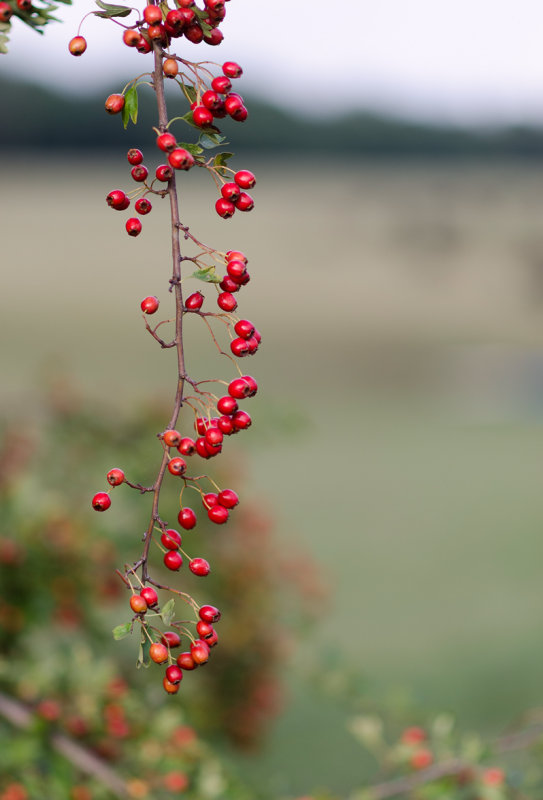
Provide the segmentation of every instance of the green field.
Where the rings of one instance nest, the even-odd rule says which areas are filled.
[[[300,791],[326,784],[343,792],[363,777],[357,746],[346,731],[344,714],[318,696],[305,674],[322,673],[330,651],[366,676],[377,693],[405,686],[425,708],[452,710],[462,723],[496,731],[525,709],[540,702],[540,666],[543,656],[542,609],[543,295],[543,168],[536,165],[384,165],[294,162],[257,164],[256,210],[225,223],[213,213],[214,187],[191,173],[187,178],[191,199],[183,220],[209,244],[248,252],[252,282],[241,296],[240,310],[263,331],[263,348],[249,366],[263,387],[253,407],[255,425],[246,437],[248,478],[253,489],[275,513],[285,554],[302,562],[304,549],[317,561],[331,596],[318,624],[301,643],[293,666],[284,665],[291,696],[262,756],[241,763],[243,769],[266,774],[275,787]],[[127,186],[123,158],[113,164],[90,157],[52,163],[45,153],[29,153],[11,158],[3,170],[2,215],[3,310],[2,405],[5,414],[39,418],[38,398],[43,383],[64,372],[86,393],[127,409],[173,394],[171,352],[161,352],[142,329],[138,302],[147,293],[166,299],[167,235],[163,215],[152,212],[138,240],[124,234],[124,215],[110,210],[103,199],[110,189]],[[215,374],[219,368],[212,346],[204,347],[194,319],[188,327],[189,370],[196,378]]]

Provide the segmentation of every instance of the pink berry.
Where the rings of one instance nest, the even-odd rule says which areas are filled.
[[[159,307],[159,299],[155,296],[147,296],[142,300],[140,305],[143,312],[147,314],[155,314]]]
[[[230,78],[236,78],[240,77],[243,73],[241,66],[235,62],[225,62],[222,66],[223,74]]]
[[[183,559],[179,552],[175,550],[169,550],[164,556],[164,563],[167,568],[173,571],[178,571],[181,567],[183,563]]]
[[[210,566],[206,559],[200,558],[193,558],[189,563],[189,568],[193,574],[204,577],[208,575],[210,571]]]

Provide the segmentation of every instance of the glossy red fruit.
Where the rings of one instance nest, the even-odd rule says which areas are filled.
[[[234,182],[229,182],[224,184],[221,188],[221,194],[223,198],[233,203],[235,203],[239,198],[241,194],[240,187]]]
[[[120,485],[125,481],[125,475],[122,469],[114,468],[107,473],[106,478],[108,482],[111,486],[116,486]]]
[[[214,630],[213,626],[209,623],[201,620],[196,624],[196,630],[198,634],[201,639],[206,639],[213,634]]]
[[[228,415],[224,415],[219,418],[218,424],[219,428],[224,435],[230,435],[235,432],[234,426],[231,417]]]
[[[227,251],[226,256],[228,262],[236,260],[237,261],[241,261],[245,264],[248,264],[248,260],[244,253],[240,251]]]
[[[219,493],[218,498],[219,504],[229,509],[233,508],[239,504],[239,498],[236,492],[230,489],[225,489]]]
[[[105,109],[108,113],[112,114],[116,114],[121,112],[124,107],[125,99],[123,95],[119,94],[112,94],[106,99],[105,104]]]
[[[145,21],[148,25],[155,25],[158,23],[162,22],[162,14],[161,10],[159,6],[151,5],[147,5],[143,12],[143,17]]]
[[[181,643],[180,635],[176,632],[171,631],[164,633],[161,639],[161,643],[167,646],[171,649],[178,647]]]
[[[179,689],[179,684],[175,684],[169,681],[165,675],[163,681],[163,687],[167,693],[173,695],[178,693]]]
[[[165,152],[170,152],[175,149],[177,145],[175,136],[168,132],[166,132],[159,135],[156,140],[156,143],[159,148],[160,149]]]
[[[186,671],[194,670],[198,665],[194,660],[190,652],[183,652],[177,657],[176,661],[179,667]]]
[[[185,22],[185,25],[189,25],[195,21],[196,17],[195,11],[193,9],[195,2],[188,3],[178,2],[182,14]]]
[[[224,38],[223,32],[217,27],[211,31],[209,35],[205,34],[203,38],[205,42],[209,45],[215,46],[220,45]]]
[[[203,40],[204,36],[203,31],[198,22],[193,22],[186,27],[184,31],[185,36],[190,42],[198,44]]]
[[[218,494],[209,492],[203,495],[202,499],[203,507],[207,510],[213,507],[218,504]]]
[[[218,215],[225,219],[231,218],[235,212],[235,204],[221,196],[215,203],[215,208]]]
[[[140,306],[142,311],[147,314],[155,314],[159,307],[159,300],[154,296],[146,296],[141,302]]]
[[[131,171],[131,175],[134,181],[139,182],[144,182],[148,176],[148,171],[146,167],[142,164],[137,164],[139,165],[134,166]]]
[[[238,430],[242,430],[246,429],[251,426],[252,421],[250,415],[246,412],[240,409],[232,416],[232,420],[234,427]]]
[[[252,198],[248,193],[242,192],[239,198],[235,204],[236,209],[243,211],[251,211],[254,207],[254,202]]]
[[[246,339],[250,338],[254,333],[255,327],[251,321],[244,319],[240,319],[234,326],[234,330],[239,337]]]
[[[221,618],[221,613],[218,608],[211,605],[205,605],[200,608],[199,612],[199,616],[201,620],[205,622],[212,623],[219,621]]]
[[[425,769],[430,766],[433,762],[434,758],[432,752],[426,748],[421,748],[411,755],[410,760],[410,764],[413,769],[420,770]]]
[[[125,227],[127,232],[130,236],[135,237],[140,234],[142,229],[142,225],[141,221],[137,218],[131,218],[126,221]]]
[[[230,348],[233,355],[237,357],[246,357],[249,353],[249,347],[246,339],[239,337],[230,342]]]
[[[197,126],[202,127],[207,127],[213,124],[213,115],[209,109],[202,105],[200,106],[196,106],[193,110],[193,121]]]
[[[183,563],[182,557],[178,551],[170,550],[164,555],[164,563],[167,568],[173,571],[178,571],[181,567]]]
[[[206,430],[205,437],[206,443],[211,447],[215,448],[222,444],[223,440],[223,434],[218,427],[211,427]]]
[[[181,455],[188,456],[192,455],[196,452],[195,443],[193,439],[189,437],[183,437],[177,447],[178,451]]]
[[[155,171],[155,175],[158,180],[162,182],[168,182],[173,176],[173,171],[170,165],[159,165]]]
[[[226,112],[231,116],[243,107],[243,98],[239,94],[235,93],[229,93],[225,98],[224,103],[224,107]]]
[[[149,26],[147,33],[150,39],[165,45],[168,41],[168,34],[166,29],[164,25],[162,23]]]
[[[163,644],[156,642],[151,644],[149,652],[150,657],[154,662],[159,664],[163,663],[168,660],[168,648]]]
[[[236,110],[230,115],[233,120],[237,121],[242,122],[246,120],[248,116],[248,112],[245,106],[242,106]]]
[[[258,350],[259,344],[259,340],[254,336],[250,336],[246,341],[248,349],[248,355],[252,355]]]
[[[100,511],[104,511],[108,509],[111,505],[111,500],[108,494],[103,492],[100,492],[93,496],[92,502],[92,506],[95,510]]]
[[[163,61],[163,71],[164,75],[171,78],[175,78],[178,74],[179,70],[178,62],[173,58],[169,58]]]
[[[238,399],[242,399],[254,396],[257,391],[257,382],[250,376],[242,376],[231,381],[228,387],[228,392],[231,397]]]
[[[217,303],[220,308],[225,311],[230,312],[234,311],[237,307],[237,302],[234,296],[229,292],[222,292],[217,299]]]
[[[136,46],[137,51],[142,54],[148,53],[152,51],[152,46],[148,40],[142,35],[139,40]]]
[[[138,45],[141,38],[141,34],[136,30],[132,29],[128,29],[123,32],[123,41],[127,46],[131,47],[135,47]]]
[[[182,439],[181,434],[177,430],[173,429],[169,429],[164,432],[162,437],[164,442],[167,447],[178,447]]]
[[[228,509],[221,505],[215,505],[208,510],[208,516],[209,520],[216,524],[224,524],[227,522],[229,515]]]
[[[185,308],[191,311],[195,311],[199,310],[202,306],[204,299],[204,297],[202,293],[198,291],[193,293],[186,299],[185,304]]]
[[[125,205],[126,201],[130,202],[129,201],[125,193],[121,190],[113,190],[107,195],[106,200],[108,205],[116,210],[122,210],[126,207]]]
[[[231,278],[238,286],[244,278],[247,273],[247,267],[242,261],[232,260],[227,263],[227,275]]]
[[[158,596],[156,591],[151,587],[143,587],[140,591],[141,596],[144,598],[147,603],[148,607],[152,608],[158,605]]]
[[[195,512],[189,507],[185,507],[180,510],[178,517],[178,521],[181,527],[186,530],[190,530],[194,528],[196,524],[197,520]]]
[[[220,398],[217,403],[217,409],[221,414],[225,415],[229,415],[234,413],[238,408],[237,400],[229,395],[227,395]],[[219,421],[219,427],[220,425],[220,419]]]
[[[181,544],[181,537],[179,533],[173,529],[168,529],[161,534],[161,542],[163,546],[170,550],[174,551],[178,549]]]
[[[133,594],[130,599],[130,606],[133,611],[138,614],[143,614],[148,610],[148,605],[146,601],[142,596],[137,594]]]
[[[235,62],[225,62],[222,66],[222,70],[224,75],[230,78],[236,78],[240,77],[243,73],[241,66]]]
[[[143,153],[139,149],[135,148],[131,148],[127,154],[127,159],[130,164],[134,166],[141,164],[143,160]]]
[[[207,644],[204,640],[199,639],[192,643],[190,649],[193,659],[197,664],[201,664],[206,663],[209,657],[209,648]]]
[[[145,215],[149,213],[152,209],[152,205],[150,201],[146,198],[139,198],[135,204],[135,210],[141,215]]]
[[[245,189],[250,189],[254,187],[256,183],[256,179],[253,173],[247,170],[239,170],[234,176],[234,181],[240,188]]]
[[[175,665],[170,665],[166,670],[166,679],[173,684],[179,684],[183,677],[183,673],[179,666]]]
[[[216,91],[208,90],[202,96],[202,103],[208,110],[213,111],[221,108],[223,100],[220,96]]]
[[[225,275],[219,284],[219,287],[225,292],[234,293],[240,291],[240,285],[233,279],[229,275]]]
[[[185,18],[182,12],[178,9],[172,9],[167,14],[165,20],[165,25],[167,29],[173,36],[177,37],[181,35],[183,27],[185,26]]]
[[[80,56],[87,50],[87,43],[84,37],[80,36],[76,36],[71,39],[69,43],[69,52],[75,56]],[[13,12],[10,6],[6,3],[2,3],[0,6],[0,20],[3,22],[8,22]]]
[[[187,465],[183,458],[177,457],[173,457],[168,463],[168,469],[171,474],[177,476],[183,475],[186,470]]]
[[[209,450],[204,437],[201,437],[196,440],[195,445],[196,451],[199,456],[206,459],[211,458],[212,454]]]
[[[232,84],[229,78],[225,76],[217,76],[212,80],[211,84],[212,90],[221,94],[226,94],[230,92],[232,88]]]
[[[206,642],[210,648],[215,647],[218,642],[218,637],[217,633],[214,629],[212,635],[204,638]]]
[[[193,574],[203,577],[208,575],[210,571],[210,566],[207,560],[200,558],[193,558],[189,563],[189,568]]]
[[[174,169],[189,170],[194,164],[194,158],[185,148],[177,148],[168,154],[168,160],[170,164]]]

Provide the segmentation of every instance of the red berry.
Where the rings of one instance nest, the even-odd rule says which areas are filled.
[[[194,661],[198,664],[202,664],[208,661],[209,655],[209,648],[207,644],[204,640],[199,639],[191,644],[190,650]]]
[[[69,43],[69,52],[75,56],[80,56],[87,50],[87,43],[84,37],[80,36],[76,36],[71,39]],[[10,6],[6,3],[0,3],[0,21],[4,22],[8,22],[13,12]]]
[[[256,183],[256,179],[253,173],[247,170],[242,170],[235,173],[234,180],[239,187],[243,189],[249,189],[253,188]]]
[[[203,40],[204,36],[203,30],[197,22],[194,22],[187,26],[184,32],[185,37],[190,41],[197,44]]]
[[[255,330],[253,323],[245,319],[241,319],[235,324],[234,329],[238,336],[246,339],[250,338],[253,334]]]
[[[401,742],[408,745],[417,745],[426,740],[426,733],[424,729],[420,727],[416,726],[412,726],[405,729],[402,733],[400,739]]]
[[[218,427],[210,427],[206,430],[205,437],[206,442],[209,446],[214,448],[222,444],[223,438],[223,434]]]
[[[146,198],[139,198],[135,204],[135,210],[141,215],[145,215],[149,213],[152,209],[152,205],[150,201]]]
[[[206,642],[210,648],[215,646],[218,642],[218,636],[215,630],[212,631],[214,632],[210,635],[212,636],[204,637]]]
[[[213,115],[209,109],[202,105],[203,106],[196,106],[193,111],[193,120],[196,125],[200,127],[207,127],[213,123]]]
[[[175,149],[177,145],[175,136],[168,132],[160,134],[157,138],[156,143],[159,148],[160,149],[165,152],[170,152]]]
[[[158,596],[155,590],[151,587],[145,587],[141,589],[140,593],[147,603],[148,607],[155,607],[158,603]]]
[[[199,616],[201,620],[205,622],[212,623],[219,621],[221,617],[221,613],[218,608],[211,605],[205,605],[200,608],[199,612]]]
[[[143,17],[145,21],[148,25],[154,25],[158,23],[162,22],[162,14],[161,10],[159,6],[151,5],[147,5],[143,12]]]
[[[180,442],[177,446],[178,451],[182,455],[189,456],[194,454],[195,450],[195,444],[194,440],[189,437],[183,437]]]
[[[170,165],[159,165],[156,170],[155,173],[157,179],[162,182],[168,182],[173,176],[173,171]]]
[[[194,574],[198,576],[207,576],[210,571],[210,566],[206,559],[200,558],[193,558],[189,563],[189,567],[191,571]]]
[[[203,495],[202,502],[206,510],[211,508],[218,504],[218,494],[209,492]]]
[[[152,51],[152,46],[148,40],[142,35],[136,45],[136,49],[137,49],[139,53],[144,54],[148,53]]]
[[[237,307],[237,302],[234,296],[229,292],[224,292],[219,295],[217,299],[217,303],[221,309],[225,311],[230,312],[234,311]]]
[[[146,167],[142,164],[138,164],[132,168],[131,173],[133,180],[137,182],[141,182],[145,181],[148,176],[148,171]]]
[[[418,770],[427,768],[433,761],[433,755],[430,750],[423,748],[418,750],[411,756],[410,760],[410,764],[413,768]]]
[[[219,493],[218,498],[219,504],[229,509],[231,509],[238,505],[239,499],[237,493],[229,489],[225,489]]]
[[[224,76],[217,76],[211,81],[211,86],[214,91],[222,94],[226,94],[231,91],[232,87],[231,82],[228,77]]]
[[[106,201],[108,205],[116,210],[124,210],[126,202],[130,203],[125,193],[121,190],[114,190],[107,194]]]
[[[168,648],[163,644],[154,642],[156,643],[151,644],[149,652],[150,657],[154,662],[159,664],[163,663],[168,660],[169,655],[168,652]]]
[[[234,293],[239,291],[240,285],[233,279],[229,275],[225,275],[219,284],[219,287],[225,292]]]
[[[231,93],[226,96],[224,103],[224,107],[226,112],[231,116],[238,111],[243,107],[243,98],[239,94],[235,93]]]
[[[165,645],[171,649],[180,646],[181,640],[179,634],[176,632],[165,632],[161,639],[161,643]]]
[[[16,0],[18,9],[22,11],[27,12],[31,10],[32,8],[32,0]]]
[[[229,515],[228,509],[221,505],[215,505],[208,510],[208,518],[213,522],[217,524],[224,524],[227,522]]]
[[[149,296],[144,298],[141,302],[140,306],[142,311],[147,314],[155,314],[159,307],[159,300],[154,296]]]
[[[179,71],[179,68],[177,60],[173,58],[167,58],[163,63],[163,72],[165,76],[172,78],[176,77]]]
[[[130,164],[134,166],[141,164],[143,160],[143,154],[139,149],[135,148],[131,148],[127,154],[127,159]]]
[[[260,341],[257,337],[253,335],[246,340],[248,349],[249,351],[249,355],[253,355],[258,349]]]
[[[201,639],[206,639],[212,635],[214,631],[213,626],[209,623],[201,620],[196,624],[196,629],[198,634]]]
[[[170,665],[166,670],[166,676],[167,680],[173,684],[179,684],[183,677],[182,671],[178,666],[174,665]]]
[[[240,65],[234,62],[225,62],[222,66],[223,74],[230,78],[237,78],[239,77],[244,73]]]
[[[175,148],[168,156],[168,160],[171,166],[175,169],[188,170],[194,165],[194,158],[185,148]]]
[[[249,347],[246,340],[243,338],[239,337],[231,341],[230,346],[231,352],[238,357],[246,357],[249,353]]]
[[[183,458],[177,457],[173,457],[168,463],[168,469],[172,475],[179,476],[183,474],[186,470],[187,465]]]
[[[165,690],[168,694],[174,694],[178,693],[179,689],[179,684],[175,684],[169,681],[165,675],[163,681],[163,686]]]
[[[229,251],[226,253],[227,261],[229,262],[234,260],[237,261],[241,261],[245,264],[247,264],[248,260],[244,253],[240,251]]]
[[[147,611],[148,605],[146,601],[143,596],[137,594],[133,594],[130,599],[130,606],[133,611],[138,614],[143,614]]]
[[[236,110],[230,115],[233,120],[242,122],[246,120],[248,116],[248,112],[245,106],[242,106]]]
[[[250,427],[252,421],[250,415],[246,412],[240,409],[232,416],[232,421],[235,429],[242,430]]]
[[[196,524],[197,520],[195,512],[189,507],[185,507],[180,510],[178,517],[178,521],[182,528],[186,530],[189,530],[194,528]]]
[[[219,94],[215,91],[207,90],[202,96],[202,103],[208,110],[213,111],[221,108],[223,101]]]
[[[178,666],[187,671],[194,670],[198,665],[194,660],[190,652],[182,652],[177,658],[177,662]]]
[[[176,37],[180,36],[185,25],[185,19],[183,13],[178,9],[173,9],[166,14],[165,25],[170,34]],[[175,59],[167,59],[170,60],[175,61]]]
[[[217,46],[223,41],[224,37],[223,33],[217,28],[214,28],[209,35],[204,35],[203,40],[208,44],[213,46]]]
[[[123,483],[125,479],[125,475],[122,469],[114,468],[108,472],[106,476],[108,483],[112,486],[117,486]]]
[[[228,415],[234,413],[238,408],[237,402],[234,398],[229,395],[220,398],[217,403],[217,408],[220,413],[224,415]],[[220,426],[220,419],[219,421],[219,428]]]
[[[195,445],[196,451],[200,457],[207,459],[211,457],[212,453],[209,450],[204,437],[201,437],[196,440]]]
[[[235,212],[235,204],[221,196],[215,203],[215,208],[219,216],[225,219],[232,217]]]
[[[95,510],[100,511],[104,511],[108,509],[111,504],[111,500],[108,494],[103,492],[99,492],[93,497],[92,501],[92,505]]]
[[[186,299],[185,304],[185,309],[192,311],[196,311],[200,309],[204,301],[204,297],[201,292],[197,291],[192,294]]]
[[[196,15],[193,9],[195,2],[187,2],[187,0],[183,0],[178,3],[186,25],[190,25],[196,19]]]
[[[227,262],[227,275],[237,284],[242,281],[247,274],[247,268],[246,264],[242,261],[236,260],[231,260]]]
[[[221,188],[221,194],[223,198],[233,203],[235,203],[239,198],[241,193],[240,188],[235,182],[229,182],[224,184]]]
[[[238,399],[243,399],[247,397],[251,397],[255,395],[257,391],[257,382],[250,376],[243,376],[232,381],[231,381],[228,387],[229,396]]]
[[[123,40],[126,45],[130,47],[136,47],[139,43],[141,38],[141,34],[137,31],[132,29],[126,29],[123,34]]]
[[[218,424],[219,428],[224,435],[230,435],[235,432],[234,426],[231,417],[228,415],[224,415],[219,418]]]
[[[251,211],[254,207],[254,202],[252,198],[248,193],[242,192],[239,198],[235,204],[236,209],[243,211]]]
[[[142,229],[142,225],[141,221],[137,218],[131,218],[127,220],[125,226],[126,230],[129,235],[135,237],[140,234]]]
[[[162,44],[166,44],[168,41],[168,34],[166,29],[163,24],[150,25],[147,31],[148,36],[151,40],[159,42]]]
[[[178,431],[173,429],[169,429],[164,432],[162,438],[167,447],[178,447],[182,439],[181,435]]]
[[[112,114],[116,114],[121,112],[124,107],[125,99],[123,95],[117,94],[112,94],[106,99],[105,104],[105,108],[108,113]]]
[[[168,529],[161,534],[161,541],[164,547],[168,549],[173,551],[178,549],[181,544],[181,536],[176,530],[172,529]]]
[[[183,563],[182,557],[178,551],[170,550],[164,555],[164,563],[167,568],[173,571],[178,571],[181,567]]]

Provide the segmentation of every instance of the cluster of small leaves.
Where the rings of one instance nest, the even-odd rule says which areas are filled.
[[[30,9],[27,10],[21,9],[15,0],[6,0],[12,11],[12,16],[9,22],[0,22],[0,54],[6,54],[8,50],[9,35],[11,31],[12,21],[15,17],[39,33],[43,33],[46,25],[53,21],[60,21],[54,16],[54,12],[59,8],[57,1],[66,5],[71,5],[73,0],[56,0],[56,2],[51,2],[51,0],[34,0]]]

